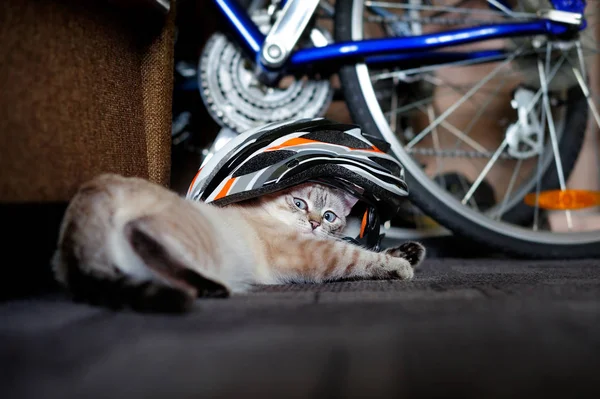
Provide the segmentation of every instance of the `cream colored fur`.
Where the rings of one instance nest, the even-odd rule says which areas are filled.
[[[98,279],[116,279],[124,276],[136,283],[152,282],[180,290],[191,296],[199,294],[194,284],[182,277],[181,270],[187,269],[226,288],[230,293],[243,292],[255,284],[277,284],[291,282],[319,282],[349,278],[382,278],[413,279],[413,268],[423,260],[424,248],[416,243],[378,253],[372,252],[332,237],[340,232],[340,225],[328,225],[322,218],[325,211],[334,209],[342,225],[353,203],[352,199],[338,193],[325,202],[320,195],[322,206],[316,211],[311,194],[318,188],[304,185],[284,194],[268,196],[241,206],[218,207],[185,199],[167,189],[142,179],[105,174],[83,185],[70,203],[62,222],[57,250],[53,262],[56,279],[69,289],[72,282],[69,277],[74,270]],[[303,197],[310,207],[305,216],[294,210],[290,198]],[[319,219],[320,226],[313,230],[307,219]]]

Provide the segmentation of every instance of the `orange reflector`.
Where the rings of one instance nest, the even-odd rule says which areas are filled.
[[[543,209],[554,210],[570,210],[581,209],[600,205],[600,192],[584,190],[571,190],[555,190],[541,191],[539,195],[539,207]],[[536,193],[530,193],[525,196],[524,201],[527,205],[534,206],[536,205]]]

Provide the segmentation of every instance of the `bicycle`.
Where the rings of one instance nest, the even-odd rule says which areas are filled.
[[[319,0],[254,1],[247,9],[234,0],[212,0],[228,27],[208,40],[198,64],[199,90],[207,109],[218,123],[234,132],[277,120],[324,115],[335,93],[329,78],[337,72],[352,119],[365,130],[390,142],[392,152],[406,168],[411,200],[427,214],[453,232],[512,254],[548,258],[566,258],[600,256],[600,227],[591,231],[573,231],[573,220],[579,209],[591,209],[600,204],[597,188],[585,191],[567,189],[568,179],[580,153],[589,119],[600,125],[600,118],[588,82],[586,54],[596,54],[595,41],[588,37],[597,4],[568,0],[485,1],[457,0],[443,2],[412,0],[389,2],[361,0],[337,0],[334,6]],[[446,157],[459,158],[477,172],[454,172]],[[489,133],[486,146],[473,137],[487,131],[486,125],[500,132],[497,144]],[[491,192],[506,190],[501,200],[477,197],[492,186]],[[515,119],[502,120],[500,112],[486,119],[493,103]],[[333,18],[333,35],[317,23],[323,18]],[[475,84],[448,79],[480,74]],[[471,102],[474,109],[462,121],[458,110]],[[565,220],[566,232],[556,231],[556,213]],[[501,183],[497,177],[507,173],[513,164],[509,180]],[[454,24],[459,28],[440,29]],[[509,101],[497,100],[503,94]]]

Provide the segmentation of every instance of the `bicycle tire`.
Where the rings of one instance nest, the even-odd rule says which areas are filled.
[[[422,172],[411,167],[410,163],[405,163],[409,192],[409,199],[428,215],[455,234],[460,235],[491,248],[496,249],[514,256],[530,258],[579,258],[600,256],[600,233],[598,238],[589,242],[563,244],[556,242],[540,242],[530,239],[517,238],[501,229],[493,229],[473,217],[465,217],[464,212],[459,212],[449,204],[449,198],[440,197],[438,193],[434,193],[421,182]],[[578,88],[573,88],[568,91],[568,98],[565,126],[569,126],[570,134],[562,134],[559,144],[563,169],[567,177],[574,166],[582,146],[588,118],[586,99]],[[356,65],[351,65],[340,68],[339,76],[345,101],[353,121],[371,134],[384,138],[374,118],[360,84]],[[336,41],[352,41],[352,16],[354,0],[337,0],[334,30]],[[533,209],[524,204],[519,204],[509,211],[502,219],[509,221],[518,219],[525,220],[533,215]],[[556,167],[549,167],[544,173],[541,183],[542,189],[560,188]]]

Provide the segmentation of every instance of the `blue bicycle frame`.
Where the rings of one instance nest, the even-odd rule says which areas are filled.
[[[328,68],[363,62],[369,65],[391,64],[414,60],[425,61],[429,63],[479,59],[501,59],[506,53],[501,50],[492,50],[468,53],[464,52],[442,52],[433,50],[486,40],[522,36],[544,35],[559,36],[568,32],[571,28],[565,24],[545,19],[531,21],[484,25],[417,36],[397,37],[334,43],[323,47],[305,48],[295,51],[282,68],[287,72],[302,71],[327,63]],[[234,0],[214,0],[216,6],[230,26],[234,39],[256,63],[262,69],[267,69],[260,63],[260,50],[265,37],[251,19],[246,11]],[[551,0],[555,10],[573,12],[583,14],[586,4],[585,0]],[[585,20],[578,29],[585,29]]]

